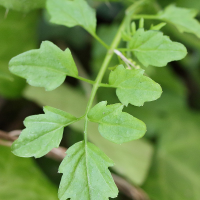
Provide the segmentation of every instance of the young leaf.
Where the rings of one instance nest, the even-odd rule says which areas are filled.
[[[143,122],[127,113],[123,112],[122,113],[123,105],[121,104],[115,104],[106,106],[107,102],[106,101],[102,101],[95,106],[91,109],[88,115],[89,120],[93,122],[99,123],[99,131],[102,136],[107,139],[115,143],[119,143],[120,144],[126,142],[127,142],[141,138],[145,133],[146,131],[146,126]]]
[[[151,79],[149,77],[142,75],[144,74],[144,70],[140,69],[131,69],[133,70],[125,69],[122,64],[115,69],[115,70],[110,73],[109,80],[109,84],[117,88],[116,92],[118,97],[122,104],[123,104],[127,106],[129,103],[136,106],[141,106],[147,101],[153,101],[157,99],[161,96],[162,92],[162,89],[159,84],[155,82]]]
[[[158,67],[162,67],[167,65],[167,63],[175,60],[179,60],[185,57],[187,53],[187,51],[185,47],[181,44],[176,42],[172,42],[169,38],[168,36],[163,36],[163,33],[155,30],[144,31],[144,29],[138,29],[134,36],[132,38],[129,45],[129,49],[133,51],[133,53],[142,64],[147,67],[150,65]]]
[[[99,149],[94,145],[90,143],[85,144],[85,142],[79,142],[74,145],[67,150],[67,155],[61,164],[59,170],[60,173],[64,173],[60,184],[59,193],[59,199],[62,200],[70,199],[73,200],[90,200],[88,199],[95,200],[108,200],[109,197],[114,198],[118,195],[118,190],[116,186],[108,169],[107,168],[115,164]]]
[[[11,60],[9,64],[10,68],[10,71],[14,74],[27,79],[27,81],[30,85],[40,87],[44,87],[48,91],[55,89],[63,83],[67,75],[75,77],[78,75],[78,72],[72,56],[70,50],[66,49],[64,52],[55,45],[48,41],[46,41],[41,44],[40,50],[31,50],[27,52],[21,54],[15,57]]]
[[[13,153],[18,156],[23,157],[33,157],[31,156],[37,157],[35,158],[41,157],[48,153],[49,151],[55,147],[58,147],[62,138],[63,132],[64,127],[65,127],[74,122],[77,121],[77,118],[66,112],[47,106],[44,109],[45,114],[27,117],[24,122],[24,125],[27,127],[22,132],[17,140],[13,143],[12,148]]]
[[[175,5],[171,5],[167,7],[166,7],[164,11],[163,11],[158,14],[158,18],[166,21],[167,22],[171,23],[181,32],[193,33],[194,34],[198,37],[200,38],[200,23],[194,17],[197,15],[198,11],[193,9],[181,8],[175,6]]]
[[[79,25],[86,29],[86,30],[92,34],[94,34],[96,30],[96,16],[95,10],[91,8],[85,0],[72,0],[74,1],[66,0],[47,0],[47,9],[51,17],[51,22],[56,24],[63,25],[70,27],[76,26]]]

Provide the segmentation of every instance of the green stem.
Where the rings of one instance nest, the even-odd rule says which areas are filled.
[[[114,49],[117,48],[118,45],[121,39],[121,34],[123,27],[124,29],[124,24],[125,20],[124,20],[121,25],[112,43],[110,48],[107,53],[100,70],[94,83],[89,100],[86,110],[85,115],[85,120],[86,120],[85,124],[84,133],[84,139],[86,144],[87,142],[87,131],[88,119],[87,114],[88,116],[89,111],[91,108],[97,91],[101,84],[102,79],[104,75],[108,65],[110,62],[114,54]]]
[[[130,37],[132,36],[131,31],[131,20],[132,20],[130,15],[127,19],[127,26],[126,24],[127,28],[127,32]],[[130,58],[131,56],[131,52],[127,51],[126,53],[126,57]],[[129,42],[126,42],[126,48],[130,47],[129,46]]]
[[[103,46],[108,50],[111,48],[102,40],[95,34],[92,34],[92,35],[98,42],[102,44],[102,46]]]
[[[156,15],[134,15],[133,19],[142,19],[140,18],[147,19],[153,19],[162,20]]]
[[[111,88],[118,88],[115,86],[104,83],[102,83],[98,86],[102,87]]]
[[[78,76],[77,77],[73,77],[75,78],[83,81],[91,84],[94,84],[95,82],[91,80]]]
[[[127,10],[126,15],[120,26],[116,35],[110,47],[109,47],[95,34],[93,35],[100,43],[108,49],[107,53],[99,72],[94,83],[88,103],[85,114],[85,122],[84,133],[85,149],[87,145],[87,136],[88,118],[88,114],[92,106],[96,93],[98,89],[101,85],[102,80],[108,66],[114,54],[114,51],[118,46],[121,40],[121,34],[123,30],[127,20],[134,13],[141,9],[139,8],[142,6],[143,6],[146,1],[147,0],[141,0],[141,1],[131,6],[131,8]]]
[[[85,147],[87,144],[87,134],[88,124],[88,120],[87,116],[85,116],[85,120],[84,131],[84,135]]]

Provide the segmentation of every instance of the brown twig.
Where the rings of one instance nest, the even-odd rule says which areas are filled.
[[[134,200],[149,200],[149,199],[145,192],[140,188],[134,186],[121,177],[117,176],[116,174],[112,174],[114,180],[120,191],[126,195],[128,197]],[[10,147],[12,144],[17,138],[17,136],[19,136],[21,132],[20,130],[13,131],[8,133],[0,130],[0,145]],[[51,150],[46,156],[53,159],[58,161],[62,161],[66,155],[66,153],[67,149],[63,147],[59,147]]]
[[[127,196],[132,199],[137,200],[150,200],[145,192],[140,188],[136,187],[132,185],[124,179],[121,177],[114,174],[112,174],[114,180],[119,190]]]
[[[18,138],[11,136],[7,133],[3,131],[0,130],[0,139],[1,139],[13,142],[14,141]]]
[[[5,146],[10,147],[12,144],[12,142],[8,141],[0,140],[0,144],[1,146]]]
[[[21,130],[16,130],[12,131],[8,133],[9,135],[10,136],[17,139],[21,133]]]
[[[59,148],[55,148],[50,151],[46,156],[55,160],[60,161],[61,161],[65,158],[67,149],[63,147],[57,147]]]

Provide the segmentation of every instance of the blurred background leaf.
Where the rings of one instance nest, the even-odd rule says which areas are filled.
[[[10,73],[8,69],[8,63],[11,58],[23,52],[36,47],[36,23],[38,19],[37,17],[37,13],[33,12],[24,17],[22,13],[19,13],[14,11],[10,11],[7,17],[4,18],[5,13],[5,9],[2,7],[0,7],[0,45],[1,43],[0,52],[0,74],[1,72],[0,81],[0,94],[5,97],[10,98],[19,97],[22,91],[25,86],[25,80],[18,77]]]
[[[199,189],[200,183],[200,173],[199,169],[200,163],[199,156],[200,152],[200,148],[199,144],[200,136],[199,132],[200,128],[199,122],[200,118],[199,114],[191,112],[185,109],[181,110],[170,117],[171,118],[170,123],[164,123],[166,128],[160,131],[159,140],[156,146],[156,151],[152,166],[150,172],[149,176],[144,186],[145,189],[152,199],[158,200],[163,199],[163,200],[168,199],[175,200],[200,199],[200,193]]]
[[[46,0],[33,0],[35,1],[29,0],[17,0],[19,1],[13,0],[0,0],[0,5],[4,6],[5,8],[14,10],[19,11],[25,12],[25,13],[30,11],[30,10],[44,7],[45,5]]]
[[[4,147],[0,146],[0,150],[1,154],[0,159],[0,182],[1,186],[0,191],[0,198],[6,200],[16,199],[17,200],[42,200],[46,199],[53,200],[58,200],[57,195],[57,190],[55,186],[51,183],[48,180],[37,166],[33,159],[25,159],[17,157],[13,155],[8,147]]]

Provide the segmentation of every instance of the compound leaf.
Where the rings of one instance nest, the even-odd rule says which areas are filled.
[[[153,150],[152,144],[147,141],[143,139],[136,140],[120,145],[111,142],[107,140],[100,135],[98,131],[98,123],[88,123],[88,139],[99,148],[115,162],[115,166],[111,168],[124,177],[125,177],[133,183],[137,185],[141,185],[146,178],[149,167],[150,167]],[[27,99],[36,102],[40,106],[48,105],[65,111],[71,113],[75,116],[80,116],[84,113],[88,98],[82,91],[67,84],[64,84],[55,90],[51,92],[45,92],[43,88],[40,88],[28,86],[25,91],[24,96]],[[75,133],[82,133],[82,129],[84,125],[84,120],[76,122],[70,125],[70,129]],[[150,106],[152,104],[147,104],[152,109],[147,109],[142,112],[141,116],[148,122],[147,118],[150,114],[151,110],[154,114],[154,107]],[[149,125],[151,130],[153,125],[149,120]],[[138,114],[141,111],[136,112],[134,110],[130,112]],[[158,68],[161,70],[170,68]],[[145,109],[145,105],[144,107],[138,109]]]
[[[55,45],[48,41],[44,41],[41,45],[40,49],[36,50],[31,50],[27,52],[21,54],[15,57],[11,60],[9,64],[10,68],[10,71],[14,74],[27,79],[27,81],[30,85],[40,87],[44,87],[48,91],[55,89],[63,83],[67,75],[75,77],[78,75],[78,72],[73,58],[69,49],[66,49],[64,52]]]
[[[67,155],[61,164],[59,170],[60,173],[64,173],[60,185],[59,192],[59,196],[60,200],[65,200],[70,198],[72,200],[84,200],[95,199],[108,200],[109,197],[114,198],[118,195],[118,190],[116,186],[108,169],[106,169],[114,164],[111,159],[106,156],[103,152],[94,145],[90,143],[85,144],[85,142],[79,142],[74,145],[67,150]]]
[[[33,116],[27,117],[24,122],[26,129],[24,129],[17,140],[13,143],[12,148],[13,153],[18,156],[23,157],[33,157],[31,156],[37,157],[35,158],[41,157],[48,153],[49,151],[55,147],[58,147],[62,138],[63,132],[64,127],[78,120],[77,119],[77,118],[66,112],[47,106],[45,107],[44,108],[44,114]]]
[[[17,11],[28,12],[33,9],[42,8],[45,6],[45,2],[46,0],[17,0],[18,1],[14,0],[0,0],[0,5],[1,5],[7,8],[8,9],[12,9]]]
[[[163,36],[163,33],[155,30],[144,31],[143,27],[142,29],[138,29],[134,36],[133,36],[131,42],[130,40],[129,48],[137,58],[143,65],[147,67],[150,65],[158,67],[162,67],[167,65],[167,63],[172,61],[179,60],[185,57],[187,53],[185,46],[177,42],[172,42],[169,38],[168,36]]]
[[[126,142],[127,142],[141,138],[145,133],[146,131],[146,126],[143,122],[127,113],[123,112],[122,113],[123,105],[121,104],[115,104],[106,106],[107,102],[106,101],[102,101],[95,106],[91,109],[88,115],[89,120],[93,122],[99,123],[99,128],[98,128],[101,135],[105,138],[115,143],[119,143],[120,144]]]
[[[68,0],[62,1],[64,0],[48,0],[47,3],[47,9],[51,17],[51,22],[56,24],[63,25],[70,27],[76,26],[79,25],[86,29],[86,30],[92,34],[94,34],[96,30],[96,16],[95,10],[91,8],[85,0],[74,0],[72,1]]]
[[[166,21],[167,22],[171,23],[181,32],[193,33],[194,34],[198,37],[200,38],[200,23],[194,17],[197,15],[198,11],[193,9],[181,8],[175,6],[175,5],[171,5],[167,7],[166,7],[164,11],[163,11],[158,14],[158,18]]]
[[[136,106],[141,106],[147,101],[153,101],[157,99],[161,96],[162,92],[162,89],[159,84],[158,84],[148,77],[143,75],[144,74],[144,70],[138,69],[131,69],[133,70],[125,69],[122,64],[115,69],[115,70],[110,73],[109,80],[109,84],[117,88],[116,92],[118,97],[122,104],[126,105],[126,107],[129,103]]]

